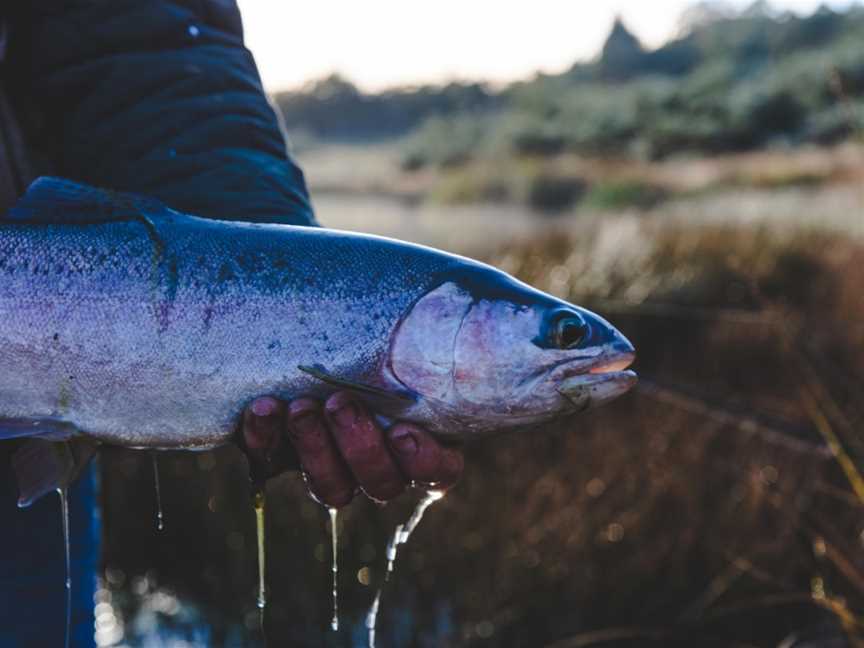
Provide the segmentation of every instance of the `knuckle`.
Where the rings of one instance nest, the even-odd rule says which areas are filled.
[[[291,437],[302,443],[317,438],[323,443],[326,432],[326,427],[323,419],[317,409],[311,409],[296,413],[290,417],[287,423],[287,428]]]
[[[289,428],[288,438],[297,453],[301,463],[305,466],[316,467],[320,465],[326,465],[333,462],[328,458],[335,452],[329,444],[329,440],[312,425],[308,428],[293,429]]]
[[[384,454],[386,451],[381,443],[374,439],[353,439],[342,444],[341,449],[341,453],[346,462],[354,468],[362,472],[368,472],[385,459]]]

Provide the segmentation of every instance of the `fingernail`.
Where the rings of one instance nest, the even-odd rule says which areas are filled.
[[[251,408],[253,414],[259,417],[265,417],[270,416],[275,413],[277,407],[277,403],[275,400],[268,398],[261,398],[253,401]]]
[[[417,439],[410,431],[402,429],[397,429],[391,437],[391,441],[396,450],[401,454],[406,455],[415,455],[419,446]]]
[[[342,427],[350,427],[356,422],[357,416],[357,412],[355,407],[352,403],[347,403],[334,410],[331,410],[330,413],[334,420]]]

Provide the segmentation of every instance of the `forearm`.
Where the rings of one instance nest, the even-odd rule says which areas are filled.
[[[99,186],[154,195],[175,209],[212,218],[315,224],[302,173],[289,157],[274,112],[265,98],[252,56],[243,45],[240,18],[233,0],[190,2],[162,0],[121,0],[106,2],[23,2],[11,19],[10,56],[13,91],[29,104],[19,109],[36,148],[50,160],[54,173]]]

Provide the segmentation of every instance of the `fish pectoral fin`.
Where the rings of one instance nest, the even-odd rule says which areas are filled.
[[[19,495],[18,508],[28,507],[43,496],[60,488],[66,488],[77,478],[95,453],[98,444],[92,440],[80,438],[67,441],[50,441],[43,439],[36,438],[27,440],[13,453],[11,464],[17,482]]]
[[[80,184],[69,180],[53,177],[43,176],[35,180],[21,198],[8,212],[4,222],[27,224],[55,224],[82,225],[99,223],[138,220],[165,213],[170,213],[169,209],[156,199],[138,195],[116,192]]]
[[[320,365],[311,366],[305,365],[298,365],[298,369],[330,385],[351,391],[355,391],[375,399],[381,399],[392,404],[399,403],[406,406],[416,402],[414,395],[407,391],[389,390],[339,377],[330,373]]]

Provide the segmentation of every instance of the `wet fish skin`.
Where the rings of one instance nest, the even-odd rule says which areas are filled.
[[[464,376],[464,363],[452,363],[450,389],[422,377],[449,343],[455,355],[483,342],[483,316],[508,320],[488,339],[519,339],[512,365],[490,362],[491,353],[463,359],[488,363],[489,378],[504,376],[535,350],[545,361],[568,354],[586,372],[604,359],[633,358],[632,345],[600,317],[537,291],[486,265],[429,248],[373,236],[315,228],[215,221],[179,214],[154,203],[52,179],[41,179],[32,187],[7,224],[0,224],[0,438],[81,433],[100,441],[132,447],[207,448],[230,440],[243,405],[264,393],[287,399],[305,394],[323,398],[336,389],[298,367],[319,366],[342,380],[402,395],[374,400],[375,409],[420,423],[440,434],[482,432],[573,412],[575,405],[552,384],[554,368],[534,367],[518,380],[534,389],[508,422],[508,395],[473,397],[485,385],[482,365],[475,376]],[[511,312],[538,337],[551,312],[574,312],[590,324],[592,344],[579,349],[549,351],[508,325]],[[616,371],[605,382],[624,392],[635,380],[631,372]],[[410,322],[428,305],[428,345]],[[451,315],[460,308],[474,338],[460,337]],[[455,331],[452,343],[436,335]],[[510,349],[496,351],[506,359]]]

